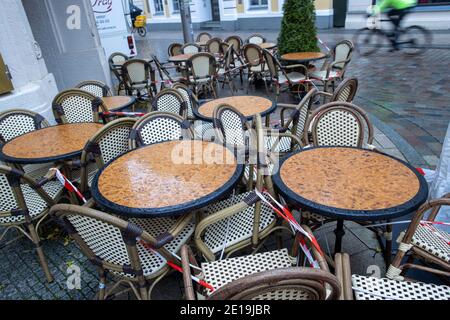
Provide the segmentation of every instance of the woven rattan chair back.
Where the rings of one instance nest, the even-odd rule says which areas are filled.
[[[198,53],[202,51],[200,46],[194,43],[188,43],[184,45],[183,45],[181,49],[182,53],[185,54],[194,54]]]
[[[131,149],[147,145],[168,141],[187,139],[193,139],[194,133],[190,126],[189,122],[178,115],[166,112],[151,112],[140,119],[134,126],[130,138],[129,144]]]
[[[261,49],[258,45],[254,44],[245,44],[243,48],[243,55],[246,63],[253,67],[259,66],[262,62],[263,61],[263,57]]]
[[[53,112],[55,119],[58,124],[70,123],[93,122],[99,122],[99,111],[107,111],[103,105],[102,99],[93,95],[90,93],[80,89],[69,89],[58,94],[53,100],[52,105]]]
[[[242,45],[242,40],[239,36],[233,35],[228,37],[227,37],[224,42],[229,44],[230,45],[232,44],[234,47],[235,51],[239,53],[241,51]]]
[[[142,299],[147,299],[146,279],[153,278],[162,274],[166,271],[167,267],[165,263],[161,263],[162,259],[170,260],[171,256],[164,248],[154,249],[159,255],[149,252],[139,239],[148,243],[153,247],[156,242],[152,236],[131,222],[125,221],[113,215],[85,207],[63,204],[51,207],[50,214],[75,241],[83,253],[99,270],[100,282],[99,299],[105,299],[106,271],[112,272],[116,279],[122,279],[138,285],[139,289],[133,288],[135,295]]]
[[[354,49],[354,46],[352,42],[348,40],[343,40],[339,42],[338,42],[335,47],[333,51],[333,58],[334,56],[333,62],[338,62],[334,64],[334,68],[340,69],[341,70],[341,74],[344,72],[346,67],[349,62],[339,62],[342,61],[350,60]]]
[[[176,90],[167,88],[159,92],[155,97],[152,102],[152,111],[168,112],[174,114],[179,115],[184,118],[187,112],[187,105],[181,94]]]
[[[39,114],[25,109],[12,109],[0,113],[0,144],[11,140],[16,137],[35,130],[50,126],[47,120]]]
[[[221,54],[225,54],[227,52],[230,45],[229,43],[225,42],[221,42],[220,47],[220,52]]]
[[[127,84],[130,87],[137,84],[147,84],[150,80],[154,81],[155,73],[152,67],[148,61],[140,59],[131,59],[124,63],[122,67],[122,73]]]
[[[252,44],[260,44],[266,42],[266,38],[259,34],[253,34],[247,38],[246,42]]]
[[[202,32],[199,34],[198,35],[196,39],[197,42],[206,42],[213,38],[212,35],[207,32]]]
[[[109,58],[109,62],[110,68],[116,66],[114,65],[119,65],[123,63],[129,59],[130,58],[126,55],[122,53],[118,52],[115,52],[111,54]]]
[[[373,140],[373,127],[366,113],[359,107],[350,103],[344,102],[331,102],[316,109],[310,116],[305,128],[311,127],[313,146],[340,146],[363,147],[365,130],[365,125],[368,132],[367,143],[371,144]],[[304,136],[304,141],[308,141],[308,133],[305,129]]]
[[[99,81],[91,80],[87,81],[84,81],[76,85],[75,87],[88,92],[92,94],[97,97],[103,97],[110,96],[112,95],[111,90],[107,85]]]
[[[278,80],[280,70],[282,70],[281,65],[277,58],[270,52],[267,50],[263,49],[262,52],[266,65],[271,75],[271,77]]]
[[[210,53],[202,52],[203,53],[198,53],[189,58],[188,63],[191,70],[192,75],[195,82],[197,79],[212,78],[216,73],[216,60],[214,56]]]
[[[129,150],[129,137],[136,120],[132,118],[121,118],[110,122],[100,129],[94,136],[89,139],[84,148],[81,157],[81,177],[80,188],[82,192],[86,191],[93,176],[89,176],[88,164],[93,160],[94,160],[98,169],[102,168],[105,164],[126,152]]]
[[[283,129],[288,129],[301,140],[304,138],[305,129],[306,127],[306,123],[309,117],[310,113],[314,100],[314,96],[317,94],[318,90],[313,87],[302,99],[295,109],[291,113],[288,118],[284,123]]]
[[[194,101],[193,94],[192,90],[187,87],[186,85],[179,83],[175,83],[172,87],[172,89],[179,91],[178,92],[183,98],[185,102],[187,111],[187,118],[190,119],[194,119],[195,117],[193,110],[194,106]]]
[[[318,269],[299,267],[292,267],[290,268],[278,269],[252,274],[231,282],[220,288],[209,296],[209,300],[334,300],[338,298],[340,293],[340,283],[336,277],[329,272]],[[327,288],[325,284],[329,285]]]
[[[172,43],[168,48],[168,55],[169,57],[178,55],[182,54],[182,50],[181,49],[183,45],[179,43]]]
[[[225,145],[240,148],[244,148],[248,147],[248,141],[246,132],[248,129],[247,122],[244,116],[235,108],[227,104],[223,104],[216,107],[213,113],[213,123],[215,131],[215,136]]]
[[[336,89],[333,94],[330,101],[334,102],[335,101],[352,102],[356,94],[358,86],[358,80],[355,78],[349,78],[344,80],[340,83],[340,84]]]
[[[219,54],[221,50],[221,44],[222,40],[219,38],[213,38],[209,40],[208,41],[206,45],[206,51],[211,53],[214,54]]]

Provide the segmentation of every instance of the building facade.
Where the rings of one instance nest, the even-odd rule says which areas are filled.
[[[279,29],[283,11],[284,0],[190,0],[190,7],[193,25],[194,29],[239,30],[274,30]],[[345,27],[350,30],[365,26],[365,13],[368,6],[372,4],[375,0],[315,0],[316,14],[316,24],[319,29],[326,29],[336,27]],[[134,4],[142,8],[149,18],[149,30],[179,30],[181,21],[178,0],[133,0]],[[450,30],[450,0],[418,0],[418,4],[413,13],[406,19],[407,23],[419,24],[431,29]]]

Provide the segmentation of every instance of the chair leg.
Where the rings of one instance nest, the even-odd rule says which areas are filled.
[[[105,300],[106,296],[106,271],[102,268],[100,268],[99,271],[99,279],[100,277],[99,289],[98,300]]]
[[[50,272],[46,259],[41,246],[39,236],[38,236],[34,226],[30,221],[27,225],[31,238],[35,246],[38,257],[39,262],[43,270],[47,280],[50,284],[53,280],[53,276]]]

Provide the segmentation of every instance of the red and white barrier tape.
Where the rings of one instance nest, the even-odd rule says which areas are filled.
[[[450,239],[444,236],[437,231],[432,225],[425,223],[420,222],[420,225],[427,229],[440,239],[447,243],[447,245],[450,245]],[[448,225],[450,224],[445,224]]]
[[[51,168],[50,170],[55,171],[56,178],[58,179],[58,180],[64,187],[66,189],[70,192],[75,193],[85,204],[87,201],[80,191],[73,185],[71,181],[70,181],[61,173],[59,169],[55,168]]]
[[[320,44],[324,46],[327,51],[330,52],[331,50],[318,36],[316,37]]]
[[[195,276],[191,275],[191,279],[196,282],[203,287],[210,290],[211,291],[215,291],[214,287],[205,281]],[[164,260],[167,260],[159,253],[149,244],[145,242],[141,239],[139,239],[138,242],[153,253],[159,257]],[[181,267],[177,265],[170,261],[166,261],[169,266],[175,270],[181,273],[183,273],[183,271]],[[178,256],[174,255],[175,256],[178,258]],[[191,267],[195,267],[193,266],[191,265]]]
[[[106,116],[110,115],[123,116],[134,116],[141,117],[145,115],[147,113],[137,112],[117,112],[110,111],[106,112],[101,113]]]
[[[315,237],[311,234],[305,231],[301,226],[295,219],[290,211],[284,206],[278,202],[267,192],[265,191],[262,193],[255,189],[255,192],[261,200],[274,210],[279,216],[288,221],[292,228],[304,236],[309,239],[309,240],[317,251],[318,251],[321,256],[325,256],[324,255]],[[300,240],[300,246],[302,250],[303,250],[311,265],[316,268],[318,265],[317,261],[314,260],[312,255],[309,250],[306,246],[306,242],[303,246]],[[264,194],[268,195],[272,202],[276,204],[281,210],[277,208],[269,201],[265,198]]]

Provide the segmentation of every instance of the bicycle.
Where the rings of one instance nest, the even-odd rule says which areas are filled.
[[[405,28],[399,27],[397,42],[395,39],[395,32],[393,31],[385,30],[381,28],[381,22],[390,21],[389,19],[381,19],[378,17],[368,15],[368,27],[360,29],[357,31],[353,39],[357,52],[363,56],[367,56],[373,54],[382,47],[386,46],[382,43],[387,40],[393,50],[403,50],[404,53],[411,56],[421,54],[431,46],[432,40],[432,36],[429,30],[417,25],[413,25]]]

